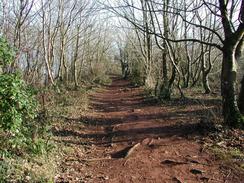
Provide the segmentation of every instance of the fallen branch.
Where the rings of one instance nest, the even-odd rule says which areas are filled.
[[[133,152],[140,144],[141,143],[138,143],[132,146],[127,147],[119,151],[112,154],[111,157],[114,158],[118,159],[123,158],[128,158]]]
[[[139,148],[140,143],[138,143],[136,144],[130,148],[126,154],[126,156],[124,157],[126,160],[124,164],[122,165],[125,166],[126,165],[129,159],[127,159],[133,152],[138,146]]]
[[[140,143],[138,143],[136,144],[130,148],[126,154],[125,158],[128,158],[133,152],[138,146],[139,148]]]

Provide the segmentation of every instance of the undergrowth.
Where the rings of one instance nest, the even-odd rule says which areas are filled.
[[[226,149],[218,146],[215,146],[210,148],[210,150],[213,152],[217,159],[219,159],[223,161],[228,165],[233,167],[238,170],[238,169],[242,171],[244,174],[244,162],[243,164],[244,158],[244,152],[242,151],[238,148],[234,148]]]
[[[44,111],[41,111],[36,96],[38,92],[33,88],[27,85],[23,79],[23,76],[16,70],[10,72],[8,69],[10,64],[13,62],[15,55],[15,51],[4,38],[0,38],[0,66],[1,70],[0,77],[0,183],[11,182],[47,182],[51,176],[49,176],[54,169],[50,163],[51,162],[47,157],[52,154],[55,145],[50,140],[51,136],[50,129],[51,125]],[[42,173],[46,166],[49,170],[45,173]]]
[[[37,94],[37,98],[41,101],[38,107],[37,114],[32,123],[37,122],[40,124],[35,127],[35,134],[36,136],[33,140],[33,130],[30,130],[31,134],[30,139],[24,143],[19,147],[15,149],[12,147],[10,141],[5,139],[9,138],[9,133],[0,133],[1,136],[0,141],[0,183],[11,182],[31,182],[50,183],[55,182],[56,178],[59,173],[59,168],[65,154],[70,154],[73,150],[72,148],[58,141],[52,134],[52,129],[59,126],[63,126],[66,118],[70,118],[75,115],[80,115],[81,112],[87,110],[89,101],[88,93],[93,88],[89,87],[83,87],[75,90],[71,89],[67,90],[67,87],[57,90],[51,89],[43,89]],[[43,109],[47,110],[44,115]],[[42,100],[44,94],[44,105]]]

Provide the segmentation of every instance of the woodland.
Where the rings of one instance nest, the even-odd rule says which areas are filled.
[[[225,182],[242,183],[244,179],[244,0],[30,0],[0,0],[0,183],[11,182],[38,182],[42,183],[63,182],[159,183],[178,182]]]

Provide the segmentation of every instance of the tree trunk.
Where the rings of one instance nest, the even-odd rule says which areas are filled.
[[[166,73],[163,74],[164,78],[163,77],[163,84],[162,82],[160,89],[159,87],[159,91],[158,96],[160,100],[170,100],[171,98],[172,91],[172,87],[175,81],[177,72],[176,68],[173,64],[172,66],[171,72],[171,76],[172,77],[168,78],[168,74],[167,72],[167,77],[166,76]],[[177,66],[178,63],[178,60],[175,60]],[[165,79],[165,77],[167,78],[168,79]],[[163,68],[165,69],[164,66]],[[158,89],[158,86],[157,87]]]
[[[143,24],[145,28],[144,39],[144,43],[145,57],[145,69],[144,73],[145,75],[143,79],[143,81],[144,85],[150,88],[151,88],[152,83],[151,82],[152,63],[152,41],[150,31],[150,19],[148,15],[148,5],[146,1],[141,1],[142,8],[143,14]]]
[[[190,53],[187,53],[187,72],[186,81],[184,85],[184,88],[188,88],[189,86],[190,81],[191,67],[191,60],[189,54]],[[189,51],[185,51],[187,52]]]
[[[202,81],[205,92],[205,94],[209,94],[211,91],[209,84],[208,77],[209,72],[206,70],[206,59],[204,54],[202,51],[202,57],[201,55],[202,59],[201,57],[202,61],[201,59],[202,63]]]
[[[207,94],[211,93],[211,89],[210,89],[208,77],[208,73],[205,72],[207,71],[203,72],[203,76],[202,80],[204,89],[205,90],[205,94]]]
[[[221,81],[223,104],[223,111],[224,121],[228,126],[233,127],[239,127],[243,126],[244,122],[244,118],[242,116],[238,107],[237,100],[236,88],[237,88],[236,84],[237,80],[237,67],[236,54],[238,51],[238,45],[244,35],[244,8],[243,10],[244,5],[244,1],[242,1],[241,8],[239,14],[239,18],[241,21],[238,27],[234,33],[232,30],[231,23],[229,17],[227,6],[228,3],[224,0],[219,0],[219,8],[221,15],[221,19],[223,26],[224,33],[225,35],[224,46],[222,50],[223,54],[222,70],[221,77]]]
[[[164,49],[163,54],[163,63],[162,61],[163,67],[162,65],[163,69],[163,81],[162,85],[160,89],[159,98],[163,100],[169,100],[171,97],[171,90],[169,84],[167,63],[167,53]],[[164,42],[164,47],[166,47],[166,45]]]
[[[235,57],[235,50],[234,46],[233,46],[226,41],[225,46],[223,50],[223,57],[222,70],[221,83],[222,89],[223,107],[224,123],[231,127],[237,127],[242,125],[243,121],[243,119],[237,104],[236,86],[237,70],[237,65]]]
[[[77,30],[77,34],[75,46],[74,58],[73,63],[74,61],[74,69],[73,67],[74,71],[73,76],[74,76],[75,88],[78,88],[78,84],[77,73],[77,62],[78,58],[79,44],[80,36],[79,34],[80,28],[78,25]]]
[[[171,96],[171,86],[169,82],[168,73],[167,56],[168,53],[166,49],[163,50],[162,60],[163,58],[162,62],[163,72],[163,81],[162,85],[160,89],[160,99],[166,100],[170,100]],[[163,33],[165,38],[168,38],[169,36],[169,21],[168,17],[166,13],[168,11],[169,7],[168,8],[169,2],[169,0],[165,1],[164,2],[164,8],[163,6],[165,13],[164,11],[163,21],[164,33]],[[167,47],[166,42],[167,41],[163,40],[163,48],[166,48]]]
[[[241,88],[239,96],[239,108],[242,115],[244,115],[244,75],[241,82]]]
[[[236,56],[235,54],[236,59],[239,64],[244,61],[243,59],[244,59],[243,57],[244,53],[244,38],[243,36],[237,47],[236,52]],[[238,103],[240,111],[244,116],[244,76],[243,74],[242,79],[240,84],[241,86],[239,95],[239,99]],[[244,69],[244,65],[241,69],[243,71]]]

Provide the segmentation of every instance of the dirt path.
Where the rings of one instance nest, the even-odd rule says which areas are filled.
[[[101,91],[90,96],[92,109],[90,113],[75,119],[71,119],[66,127],[59,129],[59,134],[65,143],[76,147],[76,150],[71,157],[66,157],[62,165],[62,174],[57,182],[92,182],[96,183],[100,182],[119,183],[167,183],[174,182],[178,183],[183,182],[191,183],[202,182],[240,182],[231,171],[227,172],[220,163],[211,155],[206,152],[203,145],[198,141],[198,137],[201,135],[198,124],[200,117],[204,112],[201,105],[160,105],[146,101],[142,94],[142,90],[137,88],[130,87],[129,82],[114,77],[112,84]],[[86,126],[85,124],[79,122],[86,122]],[[213,107],[209,105],[208,108]]]

